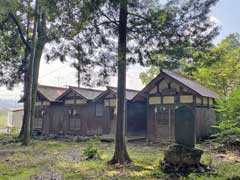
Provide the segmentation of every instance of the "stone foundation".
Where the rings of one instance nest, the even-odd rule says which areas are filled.
[[[201,156],[203,152],[202,150],[197,149],[188,147],[183,145],[175,144],[170,146],[169,145],[168,151],[167,149],[164,153],[164,160],[160,162],[162,170],[165,172],[170,173],[181,172],[183,173],[191,171],[196,172],[201,172],[205,171],[205,167],[200,163]]]

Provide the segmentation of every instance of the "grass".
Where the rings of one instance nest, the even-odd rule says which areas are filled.
[[[113,154],[114,144],[102,143],[96,140],[95,141],[78,143],[71,142],[49,141],[33,141],[32,145],[28,147],[23,147],[19,144],[0,145],[0,180],[19,180],[38,179],[46,179],[50,177],[68,180],[91,179],[98,179],[102,180],[109,179],[114,179],[118,180],[125,179],[135,180],[146,179],[150,180],[171,178],[159,169],[159,160],[163,159],[163,151],[166,147],[152,146],[148,146],[142,143],[134,144],[128,144],[128,151],[134,163],[124,167],[119,165],[113,166],[108,165],[106,161],[110,160]],[[219,158],[222,154],[218,154],[207,147],[200,145],[201,149],[204,149],[205,152],[202,158],[203,163],[207,164],[215,168],[215,171],[201,174],[191,174],[187,177],[181,179],[218,180],[236,177],[240,175],[240,161],[239,157],[231,158],[226,158],[229,156],[233,156],[233,154],[229,152],[225,158]],[[90,143],[94,143],[98,149],[100,154],[100,159],[86,160],[83,154],[84,150],[88,147]]]
[[[7,126],[7,112],[1,111],[0,112],[0,128],[6,128]]]

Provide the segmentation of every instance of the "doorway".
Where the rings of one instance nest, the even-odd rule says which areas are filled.
[[[156,138],[158,142],[166,142],[173,141],[174,139],[174,118],[175,112],[174,108],[165,106],[156,106],[155,109],[155,113],[156,131]]]

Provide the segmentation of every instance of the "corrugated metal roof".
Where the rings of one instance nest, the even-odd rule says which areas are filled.
[[[80,95],[84,97],[89,100],[93,100],[94,99],[104,91],[100,90],[86,88],[70,87],[72,89]]]
[[[126,99],[128,100],[132,100],[134,96],[135,97],[138,93],[139,91],[131,89],[126,89]],[[117,88],[116,87],[112,87],[108,86],[109,90],[110,89],[117,94]]]
[[[38,92],[50,101],[54,101],[67,90],[67,88],[57,87],[42,85],[38,85]]]
[[[179,73],[171,71],[166,70],[162,70],[162,72],[171,77],[177,81],[183,84],[194,91],[202,96],[207,97],[215,98],[219,98],[219,95],[214,92],[211,90],[205,87],[194,80],[186,77],[182,75]]]

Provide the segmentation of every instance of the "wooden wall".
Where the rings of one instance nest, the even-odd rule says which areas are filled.
[[[87,136],[87,135],[106,134],[115,134],[116,116],[115,112],[114,107],[107,106],[103,106],[104,109],[103,116],[96,116],[96,103],[104,103],[104,101],[99,101],[97,102],[89,102],[81,105],[77,104],[72,105],[70,104],[64,104],[63,102],[53,103],[49,106],[36,106],[36,117],[33,128],[36,129],[41,130],[43,134],[67,134]],[[128,135],[142,135],[146,134],[146,103],[135,103],[127,102],[127,120],[126,127]]]
[[[198,140],[199,140],[208,136],[210,132],[211,126],[215,124],[216,122],[216,113],[214,109],[212,108],[200,107],[196,107],[195,110],[195,114],[196,132],[196,136]]]
[[[146,135],[147,125],[147,109],[146,103],[138,102],[134,103],[132,102],[128,102],[127,105],[127,134],[130,135]]]
[[[166,143],[174,141],[175,121],[175,109],[182,105],[186,105],[191,108],[194,114],[195,128],[195,134],[198,139],[202,138],[208,135],[210,126],[214,124],[215,120],[215,112],[212,108],[213,104],[213,100],[206,97],[202,97],[196,93],[177,82],[172,80],[166,76],[162,76],[162,78],[155,85],[150,88],[146,94],[147,100],[147,137],[149,141],[159,143],[166,142]]]
[[[96,110],[96,104],[91,102],[86,104],[80,105],[72,105],[54,104],[48,107],[47,114],[46,118],[44,119],[43,128],[43,133],[46,134],[58,134],[62,133],[64,134],[81,135],[83,136],[88,135],[92,135],[109,133],[110,129],[109,124],[110,124],[109,113],[109,109],[104,107],[104,111],[103,116],[96,116],[95,112]]]

